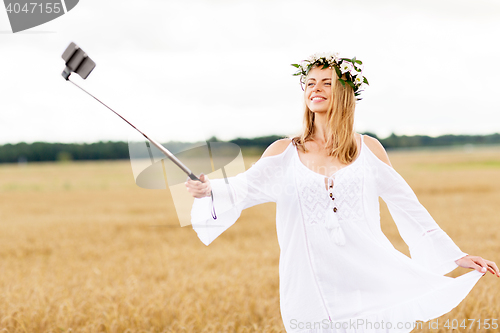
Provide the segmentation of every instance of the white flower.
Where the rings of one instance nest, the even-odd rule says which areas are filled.
[[[339,66],[342,73],[343,74],[347,72],[351,73],[351,74],[356,71],[353,66],[351,62],[345,61],[343,61]]]
[[[336,52],[317,52],[319,53],[315,53],[308,58],[308,61],[312,62],[312,63],[323,58],[327,61],[327,62],[332,63],[332,61],[337,61],[339,57],[339,54]]]
[[[354,83],[355,85],[359,85],[363,84],[364,80],[364,77],[360,74],[358,74],[354,79]]]
[[[300,64],[301,69],[304,71],[306,70],[309,63],[309,62],[304,60],[304,62],[303,60]]]
[[[361,71],[363,70],[363,65],[361,64],[355,63],[355,67]]]
[[[308,60],[312,63],[319,59],[320,58],[320,54],[319,53],[315,53],[309,57]]]
[[[334,61],[338,61],[339,57],[340,57],[338,52],[334,52],[330,53],[329,57],[331,58],[332,62]]]

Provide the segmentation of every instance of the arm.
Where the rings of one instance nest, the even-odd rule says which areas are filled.
[[[382,144],[374,138],[365,135],[367,145],[377,157],[375,163],[377,189],[379,195],[386,203],[391,214],[404,241],[409,247],[411,258],[428,269],[443,275],[458,267],[457,260],[467,256],[439,226],[418,199],[412,189],[399,173],[395,171]]]
[[[276,202],[279,194],[276,189],[281,182],[283,177],[282,169],[284,166],[282,162],[283,154],[291,140],[283,139],[275,142],[268,147],[261,158],[246,171],[232,177],[213,179],[206,184],[189,180],[186,184],[187,190],[195,197],[191,212],[191,223],[199,238],[205,245],[209,244],[236,221],[241,214],[242,210],[266,202]],[[212,190],[213,198],[213,208],[211,195],[205,196],[198,199],[195,195],[199,195],[198,187],[205,187]],[[212,207],[216,213],[216,219],[211,216]]]

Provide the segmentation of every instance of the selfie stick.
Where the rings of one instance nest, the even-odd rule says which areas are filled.
[[[179,167],[193,180],[202,181],[194,175],[191,170],[187,167],[168,150],[156,141],[150,138],[127,120],[100,100],[72,81],[68,79],[72,72],[79,74],[85,80],[96,65],[95,62],[89,58],[87,54],[72,41],[62,55],[63,61],[65,59],[66,67],[62,73],[63,77],[85,92],[120,117],[140,133]],[[212,198],[213,200],[213,193]]]

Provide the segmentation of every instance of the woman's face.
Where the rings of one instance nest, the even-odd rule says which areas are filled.
[[[330,104],[331,97],[332,81],[332,69],[330,68],[323,69],[320,67],[315,67],[310,70],[306,79],[305,86],[305,102],[309,109],[313,112],[326,112]]]

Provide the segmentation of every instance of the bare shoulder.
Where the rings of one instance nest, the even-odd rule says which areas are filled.
[[[364,135],[364,141],[366,145],[379,159],[391,167],[392,167],[387,153],[385,149],[381,143],[377,139],[367,135]]]
[[[281,139],[277,140],[267,147],[267,148],[264,152],[261,158],[267,157],[270,156],[275,156],[280,154],[284,152],[291,142],[291,139],[285,138],[286,139]]]

